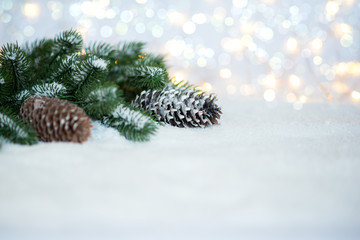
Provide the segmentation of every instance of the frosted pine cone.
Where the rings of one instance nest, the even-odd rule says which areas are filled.
[[[40,140],[47,142],[55,141],[76,142],[80,143],[85,141],[89,138],[92,125],[90,120],[83,109],[74,104],[67,101],[54,98],[34,96],[29,98],[22,104],[19,115],[20,117],[29,121],[35,128],[38,136]]]
[[[197,90],[177,88],[179,89],[165,89],[161,91],[153,90],[149,90],[141,92],[132,103],[133,106],[142,108],[157,117],[158,120],[179,127],[204,127],[215,124],[218,124],[218,119],[220,119],[221,109],[216,103],[215,105],[216,98],[215,94],[206,95],[205,93],[199,93]]]

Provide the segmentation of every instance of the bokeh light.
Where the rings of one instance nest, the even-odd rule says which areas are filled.
[[[77,29],[84,38],[86,44],[95,41],[104,41],[115,44],[121,41],[131,41],[135,40],[147,42],[147,51],[164,54],[169,63],[169,73],[173,81],[185,80],[202,88],[226,96],[259,98],[268,101],[282,100],[293,104],[295,110],[300,110],[307,102],[318,101],[346,101],[356,104],[360,103],[358,95],[360,91],[360,29],[360,3],[356,0],[297,0],[293,1],[279,0],[240,0],[224,1],[216,0],[182,1],[126,0],[122,1],[106,0],[59,1],[55,0],[37,0],[25,1],[3,0],[0,3],[0,22],[1,44],[17,41],[21,44],[46,36],[50,37],[61,31],[71,28]],[[20,8],[22,14],[17,14]]]

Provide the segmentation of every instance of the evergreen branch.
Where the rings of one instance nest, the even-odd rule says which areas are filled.
[[[157,126],[155,122],[149,117],[133,107],[126,105],[128,104],[120,103],[113,111],[109,116],[104,116],[102,119],[102,123],[107,126],[112,127],[116,129],[126,138],[133,141],[147,141],[151,138],[149,137],[156,132]]]
[[[53,82],[47,83],[46,82],[44,83],[38,84],[32,87],[30,91],[32,96],[44,96],[52,98],[54,97],[61,98],[61,96],[62,96],[66,95],[67,91],[67,89],[64,85],[57,82]]]
[[[76,87],[76,83],[74,80],[74,76],[75,72],[77,69],[77,65],[80,63],[78,54],[71,54],[60,58],[56,63],[56,71],[52,71],[52,72],[49,77],[49,79],[59,82],[72,89]]]
[[[86,90],[79,93],[79,102],[77,102],[85,111],[90,117],[97,119],[101,119],[102,116],[110,114],[115,108],[119,102],[119,91],[117,86],[108,82],[107,84],[101,84],[90,90],[86,89]]]
[[[89,56],[83,61],[79,64],[74,77],[74,80],[76,84],[75,95],[83,90],[83,88],[92,88],[93,84],[97,84],[101,82],[106,78],[108,71],[108,63],[106,60],[99,58],[95,56]]]
[[[26,123],[22,120],[18,118],[16,114],[12,113],[9,109],[4,107],[0,107],[0,137],[1,137],[13,143],[26,144],[30,145],[38,142],[38,139],[36,135],[36,132],[33,127]]]
[[[166,61],[165,60],[164,56],[159,54],[160,55],[150,54],[152,53],[149,53],[145,54],[141,57],[138,60],[138,65],[142,65],[158,67],[160,68],[167,69]]]
[[[35,79],[44,78],[47,73],[49,66],[50,61],[52,57],[52,48],[55,42],[51,39],[45,39],[45,38],[40,40],[36,40],[32,43],[31,44],[27,42],[24,47],[26,53],[30,61],[32,72],[32,78]]]
[[[75,30],[71,29],[72,30],[65,31],[61,33],[55,37],[54,44],[52,48],[53,54],[49,65],[50,65],[60,56],[67,54],[75,53],[81,50],[83,44],[83,40],[81,35]]]
[[[128,66],[124,67],[125,82],[129,85],[135,88],[148,89],[160,89],[164,87],[169,81],[168,78],[168,74],[166,70],[162,68],[143,65],[138,65],[140,66]]]
[[[121,42],[116,46],[114,50],[113,50],[108,54],[108,58],[112,60],[111,63],[113,65],[117,64],[122,65],[129,65],[134,64],[134,63],[139,57],[142,53],[145,43],[141,42]]]
[[[109,55],[114,49],[114,47],[109,44],[103,42],[99,42],[95,41],[92,45],[91,43],[90,46],[84,49],[87,54],[89,53],[97,56],[100,58],[107,58]]]
[[[24,51],[16,44],[7,44],[0,49],[0,63],[1,67],[0,69],[2,78],[4,82],[1,86],[0,90],[1,90],[0,94],[4,96],[8,96],[9,97],[26,88],[30,85],[29,76],[29,62],[26,56]]]

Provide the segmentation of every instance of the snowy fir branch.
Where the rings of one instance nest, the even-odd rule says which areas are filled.
[[[110,114],[115,108],[121,100],[120,95],[120,91],[116,84],[107,83],[109,84],[104,84],[98,85],[93,89],[82,91],[80,99],[81,99],[78,103],[86,112],[90,117],[97,119],[101,119],[102,116]]]
[[[76,83],[75,93],[74,91],[75,96],[85,88],[90,88],[93,84],[97,84],[103,82],[105,79],[107,75],[108,71],[107,67],[109,63],[105,60],[96,56],[89,56],[83,61],[79,64],[74,77],[74,80]]]
[[[11,110],[4,107],[0,107],[0,137],[10,142],[21,144],[26,144],[30,145],[39,142],[35,131],[30,125],[26,123],[22,120],[18,118],[17,114],[11,112]]]
[[[60,59],[56,62],[56,66],[57,70],[56,71],[52,71],[49,77],[51,80],[60,82],[64,84],[69,87],[74,87],[74,74],[80,61],[79,56],[78,54],[74,53],[58,58]]]
[[[168,75],[167,71],[162,68],[158,67],[142,65],[138,65],[140,66],[128,66],[124,68],[125,82],[127,84],[135,88],[146,89],[160,89],[164,87],[169,82],[168,79]]]
[[[72,30],[62,32],[55,37],[54,44],[52,48],[53,54],[52,53],[52,58],[50,61],[50,65],[56,58],[65,54],[69,54],[74,53],[81,50],[82,49],[83,41],[82,36],[76,30],[70,29]]]
[[[101,58],[108,58],[110,53],[114,50],[114,47],[111,45],[107,43],[101,42],[95,42],[91,44],[90,43],[89,47],[85,48],[85,52],[88,53],[95,55]]]
[[[67,94],[67,89],[64,85],[57,82],[52,82],[50,83],[43,83],[35,85],[30,89],[31,96],[44,96],[52,98],[56,97],[59,98]],[[24,101],[26,99],[25,97]]]
[[[148,141],[151,135],[155,133],[157,129],[156,122],[152,120],[152,118],[136,109],[124,103],[120,103],[108,116],[103,117],[102,122],[104,125],[117,129],[120,133],[122,135],[127,139],[135,141]]]
[[[1,48],[0,53],[0,63],[1,67],[0,70],[0,74],[2,77],[4,83],[0,85],[1,86],[0,91],[0,95],[9,97],[14,95],[18,92],[30,86],[29,75],[29,62],[24,51],[16,44],[7,44]]]

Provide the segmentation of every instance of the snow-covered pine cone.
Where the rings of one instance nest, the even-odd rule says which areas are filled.
[[[157,90],[152,90],[142,91],[135,99],[132,103],[133,106],[142,108],[152,114],[160,121],[179,127],[205,127],[211,125],[218,124],[218,119],[220,119],[221,109],[215,102],[216,98],[215,94],[206,95],[205,93],[200,93],[196,90],[190,89],[174,88],[166,89],[161,91]]]
[[[53,98],[34,96],[25,100],[20,109],[19,117],[27,120],[35,127],[37,134],[40,140],[47,142],[55,141],[76,142],[80,143],[85,141],[89,138],[92,126],[91,121],[82,108],[81,108],[76,105],[65,100],[61,100],[57,98]]]

